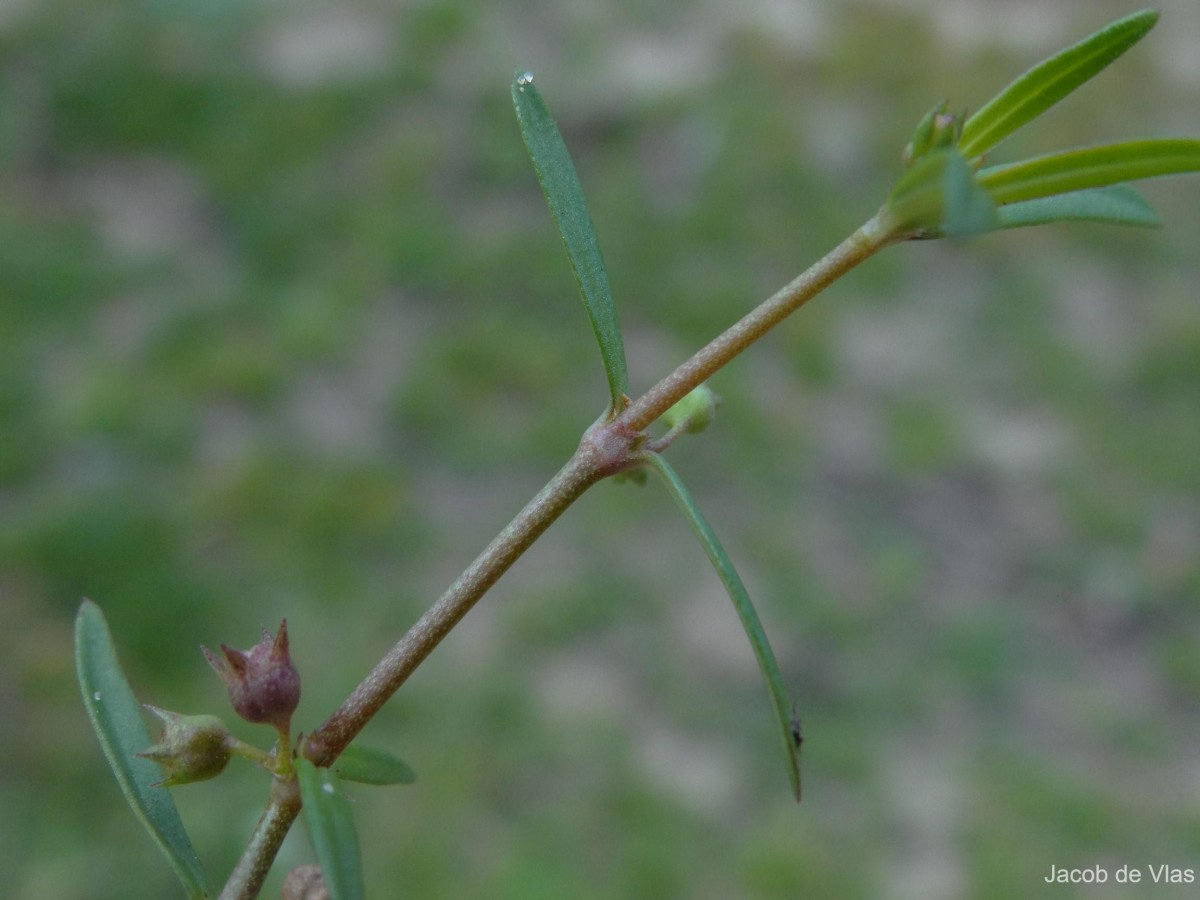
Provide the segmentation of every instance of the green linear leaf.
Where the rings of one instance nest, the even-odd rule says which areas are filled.
[[[1200,171],[1200,139],[1149,139],[1077,149],[1048,154],[1014,163],[987,168],[978,173],[977,178],[997,204],[1008,204],[1151,177]]]
[[[728,593],[746,633],[764,678],[779,727],[778,731],[786,757],[790,782],[797,802],[801,801],[801,783],[798,738],[777,662],[748,593],[729,557],[683,482],[664,457],[656,453],[648,453],[642,458],[662,479],[672,497],[687,519]]]
[[[1019,77],[988,102],[965,122],[959,143],[962,153],[968,158],[974,158],[986,152],[1016,130],[1042,113],[1099,73],[1141,39],[1156,23],[1160,14],[1154,10],[1144,10],[1113,22],[1085,39],[1038,64]]]
[[[341,791],[339,781],[328,768],[317,768],[307,759],[297,758],[296,768],[301,794],[305,822],[332,900],[363,900],[365,894],[358,840],[349,802]]]
[[[564,242],[601,354],[609,386],[613,412],[623,408],[628,387],[628,377],[624,348],[606,270],[578,177],[558,128],[527,72],[515,78],[511,88],[513,102],[523,139],[543,192]]]
[[[84,600],[75,620],[75,650],[77,673],[84,704],[103,751],[129,805],[167,858],[190,898],[205,898],[207,893],[203,870],[168,789],[153,786],[162,776],[153,762],[133,756],[152,744],[138,703],[121,669],[108,624],[99,606],[90,600]]]
[[[375,785],[412,784],[418,779],[413,769],[405,762],[387,751],[361,745],[354,743],[345,749],[334,764],[333,769],[337,776],[344,780]]]
[[[1161,224],[1161,220],[1154,208],[1135,190],[1124,183],[1107,187],[1090,189],[1008,204],[997,209],[998,228],[1013,228],[1047,224],[1062,221],[1086,221],[1129,226],[1155,227]]]

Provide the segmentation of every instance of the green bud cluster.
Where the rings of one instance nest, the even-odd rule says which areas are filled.
[[[956,145],[962,132],[963,116],[946,113],[948,102],[944,101],[928,111],[915,128],[912,138],[904,149],[902,156],[905,167],[909,168],[918,160],[934,150],[946,148]]]

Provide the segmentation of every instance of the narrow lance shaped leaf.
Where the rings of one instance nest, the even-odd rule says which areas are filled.
[[[675,502],[684,514],[730,597],[748,638],[764,678],[778,725],[778,732],[786,759],[790,783],[796,800],[800,802],[802,795],[799,756],[799,734],[774,654],[748,593],[729,557],[683,482],[664,457],[656,453],[647,453],[642,458],[661,478]]]
[[[204,873],[168,789],[154,786],[162,778],[159,769],[149,760],[136,758],[135,754],[146,750],[152,743],[138,703],[121,669],[108,624],[99,606],[87,599],[80,606],[75,623],[75,650],[77,673],[85,707],[108,762],[130,807],[167,858],[190,898],[207,897]]]
[[[601,354],[609,386],[612,412],[618,412],[624,407],[628,384],[626,359],[606,269],[578,177],[558,128],[527,72],[514,79],[511,90],[513,102],[523,139],[543,192],[564,242]]]
[[[343,751],[333,766],[335,773],[343,780],[376,785],[411,784],[417,780],[417,775],[405,762],[392,754],[382,750],[357,744],[352,744]]]
[[[358,839],[349,803],[342,793],[337,779],[329,769],[315,767],[308,759],[298,758],[295,766],[301,793],[304,819],[328,889],[331,900],[363,900],[365,893]]]
[[[977,179],[997,204],[1013,203],[1157,176],[1200,171],[1200,139],[1149,139],[1056,152],[1014,163],[987,168],[978,173]]]
[[[1063,221],[1082,221],[1129,226],[1154,227],[1161,224],[1160,217],[1138,192],[1126,184],[1117,184],[1107,187],[1090,189],[1008,204],[997,209],[997,227],[1006,229],[1046,224]]]
[[[1141,39],[1156,23],[1160,13],[1153,10],[1144,10],[1115,21],[1092,35],[1040,63],[1022,75],[989,101],[965,122],[959,142],[960,151],[969,159],[985,153],[1023,125],[1035,118],[1096,75]]]

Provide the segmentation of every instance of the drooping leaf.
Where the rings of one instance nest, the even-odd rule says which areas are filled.
[[[296,771],[300,787],[304,819],[332,900],[363,900],[365,893],[358,839],[349,802],[341,791],[339,781],[328,768],[317,768],[308,759],[300,758],[296,760]]]
[[[357,744],[352,744],[343,751],[333,766],[334,772],[343,780],[376,785],[411,784],[417,780],[417,774],[404,761],[386,751]]]
[[[971,159],[985,153],[1013,132],[1045,111],[1096,75],[1136,43],[1153,27],[1159,16],[1156,10],[1144,10],[1113,22],[1085,39],[1045,60],[1023,74],[982,107],[964,123],[958,147],[964,156]]]
[[[661,478],[672,497],[685,516],[730,597],[748,638],[764,678],[778,725],[778,732],[786,759],[790,783],[797,802],[801,801],[801,785],[798,732],[776,660],[751,599],[731,560],[690,493],[672,466],[659,453],[649,453],[644,456],[645,461]]]
[[[128,804],[167,858],[191,899],[207,897],[204,873],[167,788],[154,786],[162,777],[158,768],[149,760],[137,758],[136,753],[146,750],[152,743],[138,703],[121,669],[108,624],[99,605],[84,599],[75,620],[75,650],[77,674],[85,706],[104,753]]]
[[[1108,186],[1008,204],[997,209],[998,228],[1013,228],[1047,224],[1062,221],[1086,221],[1118,225],[1152,227],[1161,225],[1161,218],[1136,190],[1125,184]]]
[[[977,178],[996,203],[1002,205],[1152,177],[1200,171],[1200,139],[1147,139],[1057,152],[1013,163],[986,168],[977,173]]]
[[[532,81],[532,74],[524,73],[515,78],[511,87],[512,98],[523,139],[543,192],[564,242],[601,354],[610,390],[612,411],[620,411],[628,386],[626,359],[606,269],[577,174],[557,125]]]

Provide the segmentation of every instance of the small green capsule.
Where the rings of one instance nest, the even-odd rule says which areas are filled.
[[[236,741],[219,718],[211,715],[185,716],[146,704],[145,708],[165,725],[158,743],[135,755],[154,762],[163,768],[166,777],[155,785],[164,787],[210,779],[221,773],[230,759]]]

